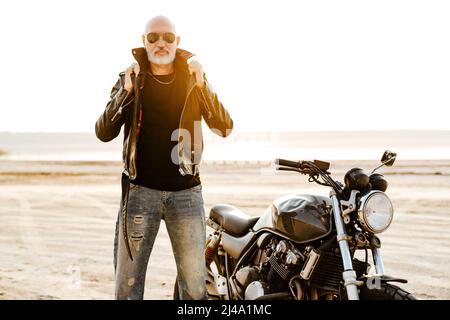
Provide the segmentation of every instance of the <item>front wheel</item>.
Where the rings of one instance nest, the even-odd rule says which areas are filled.
[[[381,288],[377,289],[369,289],[366,287],[363,288],[360,293],[360,300],[417,300],[412,294],[401,288],[397,286],[386,283],[382,283]]]

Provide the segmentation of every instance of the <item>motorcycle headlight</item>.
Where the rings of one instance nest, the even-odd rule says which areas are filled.
[[[362,227],[367,231],[374,233],[380,233],[384,231],[388,228],[392,221],[393,217],[393,206],[390,200],[387,195],[383,192],[379,191],[372,191],[361,198],[360,206],[358,211],[359,221]]]

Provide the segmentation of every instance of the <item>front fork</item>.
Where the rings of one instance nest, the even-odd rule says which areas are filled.
[[[372,254],[376,272],[376,276],[383,276],[385,272],[384,271],[384,266],[381,255],[381,251],[379,247],[372,247]]]
[[[332,201],[334,218],[337,234],[337,240],[339,244],[341,254],[344,268],[343,276],[344,284],[347,292],[348,300],[359,300],[359,294],[357,288],[357,286],[361,284],[356,278],[356,273],[353,269],[351,256],[348,242],[349,238],[345,231],[345,225],[342,216],[342,212],[339,200],[334,189],[330,193],[330,197]],[[384,275],[384,267],[381,255],[380,244],[376,245],[372,245],[372,254],[376,270],[377,277]]]
[[[358,283],[356,277],[356,273],[353,269],[351,256],[348,243],[349,238],[345,231],[344,223],[342,217],[341,207],[335,191],[333,189],[330,193],[330,197],[332,201],[334,219],[336,227],[337,233],[337,240],[339,245],[344,267],[343,278],[347,294],[349,300],[359,300],[359,295],[357,287]]]

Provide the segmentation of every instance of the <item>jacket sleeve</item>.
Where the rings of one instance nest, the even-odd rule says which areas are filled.
[[[122,72],[116,83],[113,87],[110,94],[110,100],[107,104],[105,109],[95,124],[95,132],[98,139],[104,142],[107,142],[112,140],[119,135],[121,127],[124,123],[126,118],[126,107],[131,104],[134,99],[134,95],[123,88],[124,78],[124,73]]]
[[[211,86],[205,78],[205,84],[203,88],[199,89],[202,98],[200,102],[202,105],[202,114],[208,126],[213,132],[222,137],[227,137],[231,132],[233,128],[233,121],[230,116],[228,111],[224,107],[222,103],[219,100],[217,94],[213,90]]]

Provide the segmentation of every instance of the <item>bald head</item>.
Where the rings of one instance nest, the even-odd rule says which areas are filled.
[[[151,32],[171,32],[175,34],[176,34],[176,29],[174,23],[168,18],[164,16],[160,15],[154,17],[148,21],[146,25],[145,24],[144,35],[145,35]]]
[[[142,36],[142,40],[148,56],[148,60],[154,65],[171,65],[175,58],[177,49],[180,39],[176,34],[176,29],[174,24],[171,20],[164,16],[156,16],[148,21],[145,27],[144,33]]]

